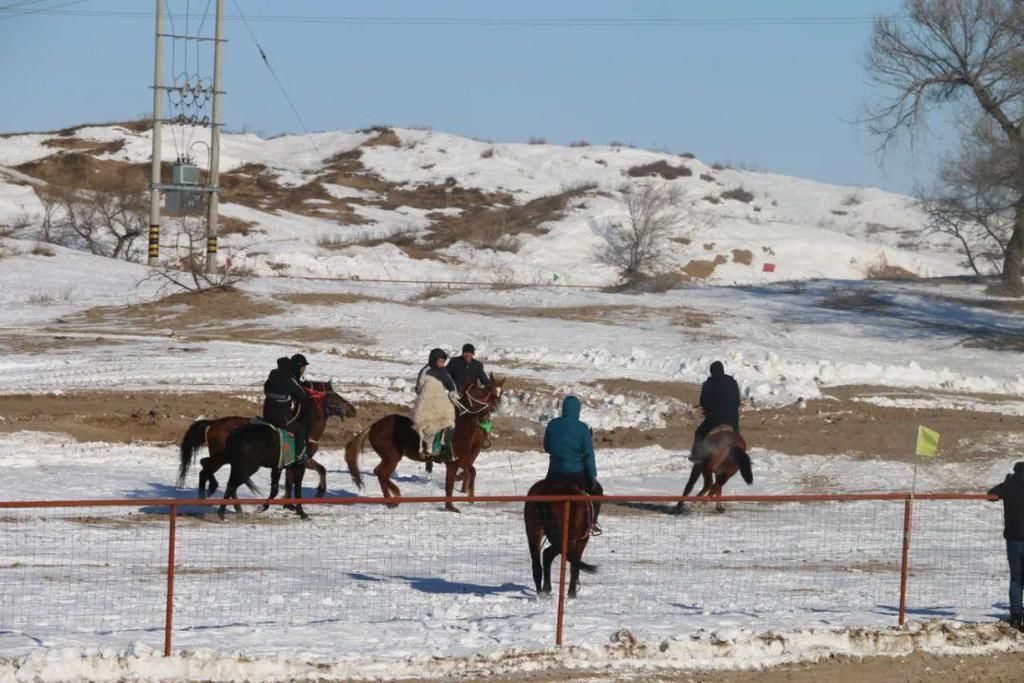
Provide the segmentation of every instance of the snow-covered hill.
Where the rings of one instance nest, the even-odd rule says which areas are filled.
[[[725,168],[682,155],[605,145],[567,147],[544,144],[494,144],[428,130],[377,128],[369,130],[262,139],[252,134],[223,135],[222,213],[229,218],[221,254],[263,275],[476,280],[610,285],[618,279],[614,270],[595,261],[594,250],[603,243],[594,226],[625,218],[620,191],[625,183],[656,182],[676,186],[683,197],[678,230],[669,246],[668,269],[680,279],[722,284],[815,278],[857,279],[883,274],[946,275],[963,273],[954,245],[940,237],[922,235],[923,216],[911,198],[870,188],[835,186],[778,175]],[[84,126],[59,132],[0,136],[0,225],[18,226],[17,236],[31,239],[38,231],[47,183],[84,184],[88,175],[133,171],[143,187],[152,138],[143,125]],[[174,159],[181,141],[166,133],[163,157]],[[176,239],[171,219],[164,222],[164,254]]]

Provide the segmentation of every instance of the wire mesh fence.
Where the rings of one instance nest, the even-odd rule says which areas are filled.
[[[388,510],[372,499],[303,501],[313,518],[307,523],[281,508],[218,520],[212,509],[194,501],[129,501],[46,508],[0,502],[0,653],[14,654],[40,647],[144,644],[161,648],[168,625],[176,648],[334,656],[420,648],[436,654],[468,654],[501,647],[548,648],[556,636],[559,557],[551,568],[556,598],[536,597],[523,523],[523,497],[483,499],[457,516],[439,511],[444,500],[409,502]],[[597,574],[583,574],[578,600],[565,601],[565,642],[602,642],[623,626],[654,638],[727,625],[752,627],[875,626],[895,624],[899,611],[905,500],[893,495],[881,497],[766,497],[727,501],[727,514],[716,514],[710,505],[690,505],[690,514],[673,516],[668,500],[609,500],[601,514],[605,534],[590,539],[582,559],[598,566]],[[906,612],[912,617],[985,619],[1003,609],[1005,564],[997,509],[975,497],[913,501]],[[174,506],[174,542],[170,543],[170,505]]]

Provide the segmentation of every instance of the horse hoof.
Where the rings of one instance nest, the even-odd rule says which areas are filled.
[[[572,591],[570,591],[567,596],[570,599],[574,599],[577,597],[577,593]]]
[[[311,519],[309,514],[304,513],[300,513],[299,515],[300,519],[304,521],[308,521]]]
[[[385,506],[390,509],[394,509],[398,507],[398,503],[385,503]]]
[[[716,507],[715,509],[716,513],[722,514],[726,511],[724,507]]]
[[[318,488],[316,491],[315,496],[317,498],[322,498],[324,497],[326,493],[326,488],[322,489]]]
[[[446,504],[444,510],[450,512],[460,513],[461,511],[453,505],[449,504]]]

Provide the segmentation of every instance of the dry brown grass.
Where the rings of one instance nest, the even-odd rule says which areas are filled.
[[[867,279],[874,280],[900,280],[917,279],[919,276],[915,273],[902,267],[889,263],[884,254],[864,267],[864,274]]]
[[[714,273],[718,266],[727,262],[726,257],[719,255],[713,260],[694,259],[687,263],[682,269],[686,276],[692,280],[701,280],[709,278]]]
[[[401,140],[394,130],[388,127],[376,126],[360,132],[375,132],[376,135],[362,144],[363,147],[387,146],[396,147],[401,147]]]
[[[733,249],[732,252],[733,262],[748,266],[752,264],[753,258],[753,254],[750,250],[740,249]]]
[[[572,200],[586,195],[596,190],[596,185],[588,184],[567,189],[557,194],[538,198],[524,204],[513,204],[509,206],[479,206],[464,212],[458,216],[444,216],[434,227],[428,243],[435,248],[442,248],[460,240],[482,248],[513,250],[517,246],[516,237],[523,235],[536,235],[543,234],[542,224],[564,217]]]
[[[720,195],[722,199],[738,201],[744,203],[750,203],[754,198],[753,194],[741,186],[724,192]]]
[[[692,176],[692,170],[685,165],[675,166],[670,165],[664,159],[659,161],[632,167],[625,172],[631,177],[660,177],[667,180]]]

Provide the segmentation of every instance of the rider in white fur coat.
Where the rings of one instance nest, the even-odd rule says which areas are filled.
[[[427,454],[431,453],[434,436],[440,432],[446,432],[446,441],[450,446],[450,432],[455,426],[455,403],[459,396],[453,380],[444,368],[447,355],[442,349],[433,349],[430,354],[429,363],[420,371],[417,381],[417,395],[413,408],[413,418],[414,427],[419,434]]]

